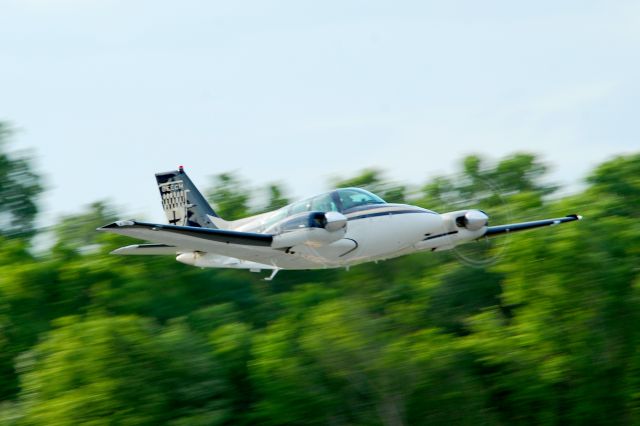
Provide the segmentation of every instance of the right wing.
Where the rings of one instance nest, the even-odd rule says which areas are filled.
[[[534,221],[487,227],[485,234],[482,236],[490,237],[498,235],[531,229],[540,227],[551,226],[572,221],[581,220],[582,216],[575,214],[570,214],[565,217]]]

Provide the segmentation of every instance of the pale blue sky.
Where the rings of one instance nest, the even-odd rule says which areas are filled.
[[[324,190],[330,175],[350,176],[364,167],[383,167],[391,178],[420,184],[433,175],[453,172],[455,163],[465,154],[477,152],[496,158],[515,151],[535,151],[553,166],[553,179],[574,186],[593,166],[614,154],[638,151],[640,144],[638,101],[640,97],[640,4],[636,1],[437,2],[415,1],[248,1],[0,0],[0,118],[18,126],[17,146],[36,150],[40,170],[46,174],[50,188],[44,201],[49,219],[99,199],[112,199],[128,215],[163,220],[152,174],[184,164],[196,184],[206,187],[212,174],[235,170],[256,186],[273,181],[285,182],[292,195],[303,196]]]

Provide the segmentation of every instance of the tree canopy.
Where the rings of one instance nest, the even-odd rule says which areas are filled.
[[[34,169],[31,157],[23,152],[16,152],[9,149],[10,139],[14,133],[13,129],[6,123],[0,122],[0,199],[2,203],[2,209],[0,213],[0,234],[7,236],[28,236],[32,234],[34,221],[38,211],[37,197],[43,190],[40,176]]]
[[[124,237],[92,232],[97,222],[118,217],[113,208],[102,201],[60,221],[54,232],[55,243],[49,252],[35,254],[29,249],[33,226],[41,183],[27,158],[9,151],[5,125],[0,148],[1,172],[6,177],[0,195],[10,220],[3,222],[0,250],[0,425],[98,425],[102,424],[179,425],[329,424],[333,425],[476,424],[640,424],[640,227],[637,210],[640,205],[640,154],[621,156],[602,163],[592,171],[582,192],[561,198],[548,196],[557,188],[547,181],[547,167],[536,155],[516,153],[492,163],[476,155],[461,160],[459,174],[431,179],[416,193],[410,186],[386,181],[381,171],[371,170],[331,183],[364,186],[395,202],[407,199],[433,209],[457,206],[465,199],[484,205],[493,218],[504,213],[514,218],[561,215],[576,211],[586,216],[579,224],[511,236],[506,247],[490,246],[483,249],[494,261],[472,265],[449,252],[418,254],[344,270],[284,271],[270,284],[248,271],[197,269],[176,262],[170,257],[109,257],[111,249],[131,242]],[[229,219],[264,209],[252,207],[254,194],[236,174],[219,175],[210,193],[218,212]],[[280,207],[288,198],[279,185],[268,187],[267,205]],[[28,220],[22,225],[15,221],[24,211]],[[27,189],[16,199],[17,187]]]

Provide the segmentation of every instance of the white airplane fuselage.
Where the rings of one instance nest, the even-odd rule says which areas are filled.
[[[342,237],[327,244],[302,243],[283,248],[282,253],[290,256],[274,256],[266,261],[261,257],[257,263],[214,254],[203,254],[191,253],[177,257],[179,261],[201,267],[232,267],[246,269],[314,269],[345,267],[371,261],[384,260],[423,250],[439,251],[453,248],[459,244],[477,239],[483,234],[485,226],[472,231],[456,225],[454,215],[463,214],[467,211],[449,213],[441,215],[416,206],[397,204],[367,205],[358,211],[345,214],[347,221]],[[263,232],[268,229],[266,224],[279,212],[276,211],[241,220],[238,226],[232,226],[228,229],[244,232]],[[323,229],[313,228],[304,228],[299,230],[289,231],[303,241],[313,240],[311,234],[327,232]],[[265,249],[265,254],[270,251]]]

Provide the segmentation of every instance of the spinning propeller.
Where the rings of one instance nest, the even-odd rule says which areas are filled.
[[[475,178],[473,195],[467,198],[462,197],[454,203],[453,207],[460,207],[475,208],[455,218],[457,225],[471,231],[475,231],[492,224],[511,223],[511,212],[508,204],[505,199],[506,195],[497,185],[485,179]],[[457,259],[465,264],[474,267],[484,267],[494,263],[505,253],[510,242],[510,236],[506,235],[500,238],[490,238],[486,236],[481,237],[475,241],[456,246],[451,251]],[[490,217],[487,211],[492,212]]]

